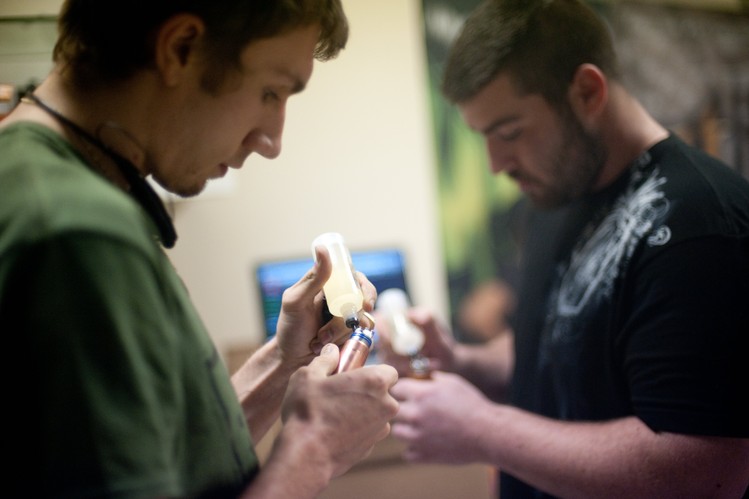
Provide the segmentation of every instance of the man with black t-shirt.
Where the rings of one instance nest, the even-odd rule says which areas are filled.
[[[401,379],[391,391],[401,404],[392,433],[407,444],[405,455],[410,460],[453,463],[484,462],[500,468],[501,499],[532,497],[742,497],[749,483],[749,411],[743,399],[749,391],[749,378],[744,370],[749,343],[749,183],[722,163],[685,144],[652,118],[620,82],[615,54],[605,24],[578,0],[525,1],[488,0],[472,13],[454,44],[446,66],[443,92],[458,106],[466,123],[485,138],[492,171],[512,176],[536,208],[525,244],[524,273],[512,339],[500,338],[482,346],[457,344],[443,325],[427,310],[413,310],[410,318],[426,332],[424,352],[438,369],[429,381]],[[508,404],[498,403],[504,386],[510,387]]]

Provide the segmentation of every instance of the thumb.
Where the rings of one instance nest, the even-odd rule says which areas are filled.
[[[310,369],[314,372],[319,373],[324,376],[332,374],[335,370],[338,364],[340,355],[338,346],[333,343],[327,343],[322,349],[319,356],[313,359],[309,366]]]
[[[332,265],[328,251],[324,246],[315,247],[314,261],[314,265],[306,277],[307,278],[301,281],[309,287],[319,291],[327,281],[332,271]]]
[[[287,301],[295,302],[297,301],[306,302],[313,299],[320,291],[331,275],[332,270],[332,266],[328,252],[324,247],[315,247],[315,259],[313,267],[298,281],[285,291],[289,294]]]

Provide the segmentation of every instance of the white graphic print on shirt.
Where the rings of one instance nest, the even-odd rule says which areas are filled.
[[[568,268],[564,274],[557,294],[556,305],[553,311],[555,322],[552,332],[552,341],[570,339],[563,336],[571,333],[569,327],[587,306],[596,307],[603,299],[610,298],[615,280],[644,236],[651,234],[659,244],[664,244],[670,237],[670,229],[666,226],[657,227],[670,207],[661,187],[666,181],[657,167],[646,173],[636,168],[626,192],[617,199],[611,210],[582,246],[578,247],[573,254]]]

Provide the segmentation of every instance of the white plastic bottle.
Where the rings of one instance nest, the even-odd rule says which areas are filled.
[[[398,288],[391,288],[383,291],[379,294],[377,301],[377,310],[390,322],[391,332],[391,345],[395,353],[406,356],[413,356],[419,353],[424,344],[425,339],[421,330],[408,320],[406,314],[411,305],[405,292]]]
[[[409,357],[410,377],[425,379],[431,378],[429,359],[422,355],[421,350],[425,342],[424,333],[408,319],[407,312],[411,305],[407,295],[404,291],[398,288],[391,288],[380,292],[377,301],[377,309],[385,318],[389,322],[391,335],[390,341],[393,351],[397,354]]]
[[[359,323],[358,315],[363,305],[363,294],[358,281],[355,277],[353,263],[348,249],[341,234],[333,232],[327,232],[316,237],[312,243],[312,251],[314,256],[316,247],[321,246],[325,247],[328,251],[332,265],[332,272],[330,277],[323,288],[329,310],[332,315],[343,318],[348,327],[355,329]]]

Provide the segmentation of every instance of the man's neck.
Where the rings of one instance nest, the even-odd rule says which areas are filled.
[[[596,183],[595,190],[600,190],[611,184],[644,152],[657,143],[667,138],[669,134],[668,130],[657,122],[642,106],[636,99],[619,86],[612,86],[609,106],[602,131],[602,137],[608,152],[608,158]]]

